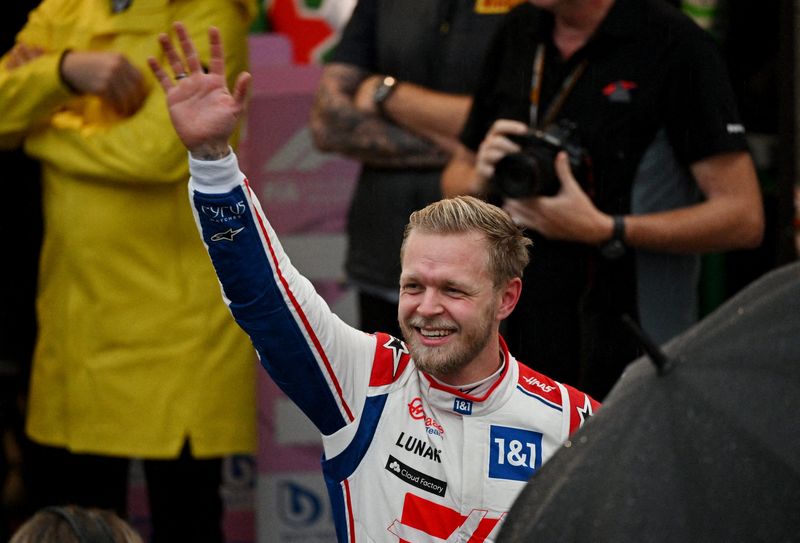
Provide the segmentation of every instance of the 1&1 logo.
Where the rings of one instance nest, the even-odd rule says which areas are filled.
[[[527,481],[542,464],[542,433],[516,428],[491,425],[490,432],[489,478],[504,479],[523,481]]]

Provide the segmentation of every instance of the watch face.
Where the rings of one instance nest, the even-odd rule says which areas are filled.
[[[376,89],[373,96],[373,100],[376,105],[381,105],[388,97],[392,92],[396,84],[396,79],[390,76],[383,79]]]

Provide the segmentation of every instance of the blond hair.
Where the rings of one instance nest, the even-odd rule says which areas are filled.
[[[528,248],[532,243],[504,210],[472,196],[457,196],[457,197],[440,200],[412,213],[405,230],[401,253],[402,257],[409,234],[414,230],[431,234],[458,234],[472,232],[480,233],[487,242],[487,265],[495,287],[499,287],[515,277],[522,277],[524,269],[529,261]]]

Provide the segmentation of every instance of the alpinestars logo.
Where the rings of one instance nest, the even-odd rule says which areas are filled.
[[[244,226],[239,228],[234,230],[235,229],[230,228],[226,231],[217,233],[211,236],[210,240],[215,242],[220,241],[232,241],[235,236],[244,230]]]
[[[486,510],[473,510],[465,517],[457,511],[411,494],[406,495],[401,519],[394,521],[387,529],[402,541],[410,543],[453,543],[460,542],[479,543],[495,540],[505,514],[494,517]]]

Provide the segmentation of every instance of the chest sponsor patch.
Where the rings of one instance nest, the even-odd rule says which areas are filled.
[[[200,212],[207,217],[213,222],[218,223],[224,223],[229,222],[243,215],[246,209],[245,201],[239,201],[232,205],[224,205],[220,206],[204,205],[200,206]]]
[[[454,400],[453,410],[457,413],[464,415],[472,415],[473,402],[469,400],[461,398],[456,397]]]
[[[400,447],[421,457],[441,463],[441,450],[434,447],[429,443],[416,437],[410,435],[406,435],[405,432],[401,432],[396,441],[396,446]]]
[[[430,476],[419,471],[403,463],[391,455],[389,455],[385,469],[407,483],[415,487],[434,494],[441,497],[445,496],[447,486],[446,482]]]
[[[526,0],[476,0],[475,8],[475,12],[481,14],[502,14],[507,12],[511,9]]]
[[[430,435],[435,435],[443,439],[444,437],[444,429],[435,419],[427,416],[424,410],[421,398],[416,397],[408,404],[409,414],[413,420],[423,420],[425,425],[425,431]]]
[[[527,481],[542,464],[542,434],[534,431],[509,427],[491,425],[490,429],[489,458],[489,478],[523,481]]]

